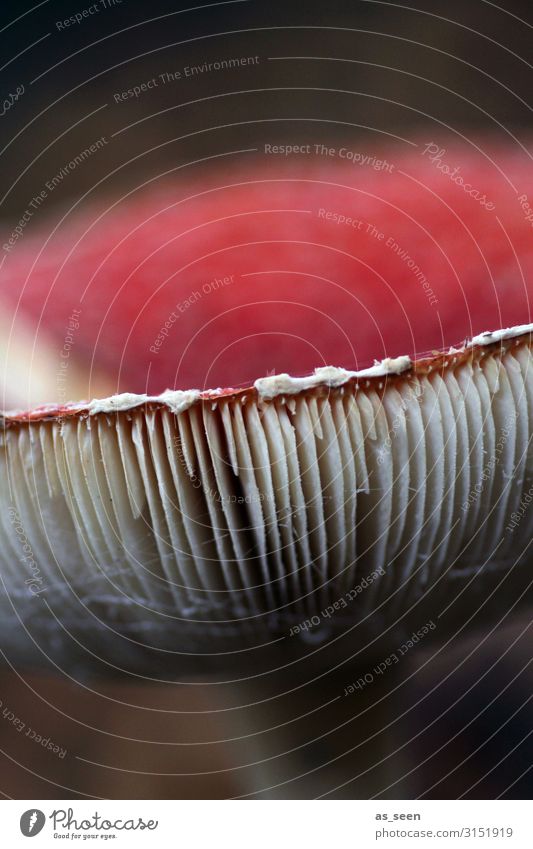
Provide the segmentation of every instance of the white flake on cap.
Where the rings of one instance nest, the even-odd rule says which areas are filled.
[[[486,331],[472,338],[468,345],[470,347],[480,345],[487,345],[522,335],[529,332],[533,332],[533,324],[528,324],[524,325],[520,325],[509,328],[492,331]]]
[[[90,402],[88,409],[90,415],[95,415],[101,413],[110,413],[128,410],[146,403],[163,403],[173,412],[177,414],[183,412],[195,403],[200,397],[199,390],[167,390],[157,396],[150,396],[145,394],[123,393],[103,399],[96,399]]]
[[[286,373],[257,379],[254,383],[255,388],[262,399],[272,399],[281,395],[291,395],[320,386],[327,386],[331,388],[340,387],[352,379],[370,378],[402,373],[411,367],[412,363],[408,356],[401,356],[397,358],[386,358],[380,362],[376,361],[373,366],[359,371],[350,371],[339,367],[327,366],[315,369],[314,374],[304,377],[292,377]]]

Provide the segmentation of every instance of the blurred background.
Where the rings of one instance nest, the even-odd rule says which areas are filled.
[[[379,356],[439,348],[492,326],[529,320],[528,284],[532,250],[527,204],[533,201],[531,155],[531,5],[526,2],[429,2],[416,5],[368,0],[317,2],[242,0],[208,4],[99,0],[95,1],[4,3],[1,12],[1,160],[0,373],[4,408],[56,403],[120,391],[159,391],[168,386],[243,384],[268,370],[281,371],[289,356],[296,372],[327,362],[333,349],[348,368]],[[321,652],[303,640],[296,651],[283,640],[272,657],[214,659],[197,671],[194,657],[122,665],[105,653],[53,633],[37,646],[27,634],[2,647],[0,738],[3,795],[14,798],[218,798],[235,797],[528,798],[532,792],[529,581],[522,574],[498,576],[456,604],[428,639],[408,653],[399,665],[348,696],[343,693],[434,615],[435,606],[411,611],[381,643],[359,645],[347,634]],[[268,193],[259,187],[250,202],[237,193],[219,201],[218,187],[245,179],[337,179],[342,166],[344,180],[422,217],[442,238],[448,263],[412,229],[399,241],[424,271],[441,305],[433,310],[417,285],[397,309],[378,293],[357,309],[336,300],[335,317],[344,316],[351,341],[345,350],[320,322],[305,327],[306,344],[281,339],[305,319],[288,306],[282,320],[267,311],[258,325],[243,312],[230,324],[208,324],[242,301],[241,289],[212,282],[242,272],[263,249],[207,260],[151,301],[156,282],[236,235],[234,229],[203,231],[148,263],[150,215],[195,193],[207,196],[154,223],[158,250],[179,228],[201,226],[207,215],[228,217],[233,209],[268,208]],[[286,190],[272,201],[288,209],[293,200],[315,211],[324,206],[380,223],[385,233],[398,233],[399,219],[368,202],[351,205],[330,187],[318,193]],[[463,195],[421,151],[430,143],[490,201],[495,198],[497,217]],[[266,161],[265,146],[317,144],[337,151],[329,171],[323,154],[307,165],[304,153]],[[360,251],[386,279],[396,279],[391,258],[367,246]],[[184,311],[171,347],[157,336],[177,301]],[[342,147],[386,164],[357,169],[337,160]],[[271,215],[260,229],[280,239],[300,224]],[[323,273],[332,265],[300,245],[297,257]],[[332,231],[330,243],[340,251],[358,239],[353,230]],[[260,289],[260,298],[281,297],[288,283],[283,278]],[[427,187],[445,197],[448,213],[441,215],[427,198]],[[474,234],[475,252],[453,222],[454,215]],[[324,306],[324,292],[307,290],[304,303]],[[68,351],[68,370],[58,378],[61,351]],[[390,319],[369,326],[382,305]],[[296,261],[289,249],[277,256],[288,265]],[[185,304],[198,287],[207,297]],[[471,272],[453,287],[457,268]],[[118,297],[112,281],[129,282]],[[334,280],[347,271],[339,259]]]

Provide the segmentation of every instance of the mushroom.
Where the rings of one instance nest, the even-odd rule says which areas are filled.
[[[349,622],[390,600],[391,616],[437,584],[443,597],[452,592],[454,572],[510,568],[526,554],[533,526],[533,454],[532,324],[478,335],[460,347],[412,361],[407,355],[381,361],[360,371],[324,366],[305,378],[281,374],[259,378],[247,389],[169,390],[157,396],[122,393],[108,398],[5,414],[1,438],[2,488],[0,492],[0,570],[5,591],[2,601],[3,629],[17,618],[30,622],[39,616],[74,630],[95,619],[139,641],[165,647],[172,622],[172,645],[181,648],[259,641],[281,625],[285,633],[333,606]]]
[[[304,374],[333,362],[354,369],[397,352],[425,352],[446,347],[488,328],[513,326],[530,320],[530,293],[527,281],[533,278],[531,227],[512,187],[527,184],[529,163],[508,146],[447,145],[446,161],[461,166],[462,181],[484,192],[497,209],[489,210],[434,165],[420,141],[415,148],[387,147],[380,158],[392,167],[379,171],[338,158],[324,159],[316,156],[259,158],[223,171],[213,170],[147,185],[70,210],[31,225],[3,257],[0,293],[0,326],[7,340],[3,373],[8,396],[0,407],[32,408],[46,400],[58,403],[123,391],[156,394],[166,387],[245,386],[271,371]]]
[[[460,163],[463,182],[481,188],[491,203],[483,205],[436,167],[419,144],[414,152],[386,151],[389,168],[378,171],[339,161],[271,159],[190,180],[135,191],[103,208],[93,207],[16,240],[2,263],[4,327],[15,327],[6,346],[9,404],[34,408],[28,413],[6,413],[2,435],[3,486],[0,512],[3,644],[18,627],[43,628],[56,641],[84,630],[83,646],[101,641],[106,657],[127,645],[207,653],[225,646],[264,645],[291,633],[311,643],[363,619],[378,628],[432,593],[453,594],[459,578],[472,579],[523,560],[530,534],[531,462],[528,452],[532,415],[529,373],[530,325],[480,335],[482,328],[528,321],[528,278],[533,262],[530,227],[506,177],[521,185],[523,164],[509,148],[495,146],[490,155],[449,143],[447,160]],[[380,359],[388,354],[434,348],[432,355]],[[101,394],[110,398],[66,404],[66,398]],[[165,385],[200,387],[153,394]],[[469,334],[470,341],[454,349],[448,346]],[[44,396],[56,403],[35,408]]]

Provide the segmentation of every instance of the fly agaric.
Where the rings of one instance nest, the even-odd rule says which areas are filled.
[[[303,620],[352,591],[363,614],[391,598],[396,610],[434,585],[446,587],[455,570],[511,565],[525,556],[533,519],[523,508],[533,481],[530,443],[533,426],[530,325],[525,277],[533,255],[528,225],[504,177],[520,167],[507,151],[494,151],[498,169],[461,149],[455,154],[470,182],[483,188],[484,205],[422,154],[397,157],[390,171],[275,165],[265,178],[258,170],[230,173],[223,182],[210,176],[192,186],[150,191],[56,228],[47,238],[35,236],[8,253],[4,271],[14,314],[42,319],[52,337],[60,339],[77,294],[80,316],[74,346],[127,391],[87,403],[54,404],[5,416],[1,454],[5,481],[0,512],[5,616],[33,616],[35,596],[42,597],[62,621],[79,622],[82,610],[138,637],[142,625],[157,643],[157,622],[175,621],[184,635],[220,636],[233,624],[239,635],[268,631],[275,616],[286,624]],[[505,331],[479,332],[500,322],[519,325]],[[448,346],[473,330],[478,334],[457,348]],[[316,369],[306,378],[277,373],[284,362],[296,376]],[[367,362],[403,349],[410,355]],[[164,383],[186,387],[154,394]],[[432,354],[411,359],[413,351],[435,349]],[[230,389],[187,389],[220,383]]]
[[[274,159],[144,186],[69,214],[63,209],[40,228],[31,223],[4,256],[0,302],[7,331],[13,322],[5,371],[8,392],[3,407],[29,408],[44,401],[65,401],[122,391],[156,394],[167,387],[245,386],[269,372],[310,373],[316,366],[338,364],[354,370],[399,352],[414,354],[443,348],[490,328],[516,326],[530,320],[528,281],[533,275],[531,226],[513,188],[524,183],[524,166],[519,155],[494,145],[486,155],[472,147],[448,145],[441,161],[432,161],[421,142],[413,153],[388,150],[378,161],[388,167],[379,169],[351,164],[346,160]],[[437,166],[448,163],[460,170],[453,180]],[[50,362],[48,386],[43,381],[43,358]],[[32,335],[30,347],[21,329],[24,324]],[[26,380],[20,372],[23,363],[29,364]],[[85,368],[85,392],[80,377]]]
[[[229,620],[261,629],[274,613],[289,623],[310,617],[366,580],[367,588],[358,600],[358,613],[370,611],[388,596],[396,597],[396,606],[421,596],[429,584],[447,580],[454,567],[509,566],[524,555],[531,537],[533,514],[519,511],[532,487],[533,385],[531,379],[533,325],[481,334],[464,347],[413,362],[405,355],[355,372],[326,366],[301,379],[284,374],[257,379],[253,386],[239,390],[192,391],[176,390],[153,396],[128,394],[5,417],[1,472],[10,485],[2,489],[0,513],[3,529],[1,568],[8,595],[20,608],[31,603],[20,572],[20,540],[29,548],[31,594],[52,586],[64,617],[75,619],[80,602],[125,622],[173,617],[185,625],[202,625],[206,636]]]

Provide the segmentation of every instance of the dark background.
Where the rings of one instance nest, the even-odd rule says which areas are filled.
[[[2,203],[3,217],[19,213],[43,176],[47,179],[90,141],[104,135],[111,140],[104,150],[90,160],[90,168],[77,168],[52,199],[57,204],[79,198],[88,190],[113,194],[120,187],[230,147],[238,140],[249,147],[265,138],[264,120],[279,119],[286,141],[302,132],[300,119],[314,118],[325,143],[348,129],[352,136],[370,135],[376,145],[394,136],[407,137],[449,131],[458,136],[489,133],[503,140],[526,138],[531,125],[531,9],[528,3],[506,3],[499,8],[489,2],[422,2],[419,10],[402,4],[357,0],[350,2],[229,2],[191,9],[191,4],[125,0],[59,32],[54,24],[91,4],[48,1],[20,18],[28,4],[2,3],[2,97],[23,83],[26,93],[3,119],[2,187],[9,190],[14,174],[19,178]],[[155,88],[137,98],[115,104],[113,95],[166,72],[228,56],[260,56],[258,65],[197,76]],[[268,61],[279,56],[327,57],[319,59]],[[141,121],[113,140],[111,134]],[[235,128],[218,126],[244,121],[251,123]],[[175,139],[200,130],[204,131],[188,139]]]

